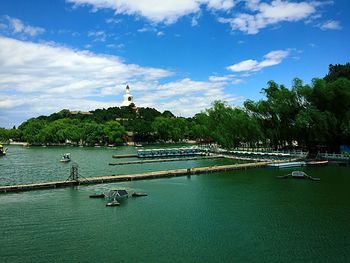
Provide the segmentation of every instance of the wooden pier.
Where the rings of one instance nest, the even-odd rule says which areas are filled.
[[[226,165],[184,169],[169,170],[149,172],[137,174],[121,175],[104,176],[98,177],[84,178],[80,178],[77,180],[69,180],[64,181],[48,182],[32,184],[22,185],[0,186],[0,193],[16,192],[25,191],[45,189],[59,188],[71,186],[91,184],[100,184],[105,183],[126,181],[139,180],[162,178],[190,175],[218,172],[247,169],[264,167],[271,162],[257,162],[253,163],[238,164]]]
[[[212,155],[214,156],[207,156],[193,157],[189,157],[179,158],[181,157],[175,158],[169,158],[150,160],[145,160],[127,161],[123,162],[109,163],[109,165],[122,165],[137,164],[152,163],[165,162],[184,161],[198,160],[205,159],[211,159],[226,158],[223,156],[216,156]]]

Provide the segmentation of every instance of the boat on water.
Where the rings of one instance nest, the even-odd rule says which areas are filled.
[[[148,194],[143,192],[134,192],[132,195],[132,197],[139,197],[148,196]]]
[[[66,153],[62,155],[60,162],[70,162],[71,160],[71,154],[70,153]]]
[[[100,193],[96,193],[91,195],[88,197],[93,198],[105,198],[105,194],[103,193],[102,193],[98,194]]]
[[[113,200],[111,201],[106,203],[106,206],[120,206],[120,204],[117,200]]]
[[[265,167],[272,168],[288,168],[297,167],[301,167],[306,165],[306,162],[302,161],[298,162],[290,162],[274,163],[269,164]]]
[[[292,178],[301,179],[309,179],[315,181],[320,181],[320,178],[316,178],[309,175],[302,171],[293,171],[292,173],[280,176],[277,176],[277,178],[288,178],[290,175]]]
[[[328,165],[329,161],[327,160],[313,160],[311,161],[307,161],[306,164],[308,166],[317,166]]]
[[[301,171],[293,171],[291,174],[292,177],[297,178],[306,178],[307,176],[307,174],[305,172]]]
[[[107,193],[107,197],[110,199],[120,201],[124,199],[128,198],[128,192],[126,190],[122,189],[123,190],[111,190]]]
[[[4,148],[3,145],[0,144],[0,156],[5,156],[7,152],[7,148]]]
[[[119,206],[121,201],[127,198],[128,198],[128,192],[125,190],[110,190],[106,195],[106,196],[109,200],[106,204],[106,206]]]

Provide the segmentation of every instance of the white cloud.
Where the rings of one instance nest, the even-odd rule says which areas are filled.
[[[96,42],[105,42],[107,38],[107,34],[104,31],[100,30],[98,31],[89,31],[88,33],[88,37],[94,38],[92,39]]]
[[[108,24],[115,25],[120,23],[123,21],[121,19],[111,18],[107,18],[109,19],[105,19],[105,22]]]
[[[160,31],[154,26],[153,26],[148,25],[138,29],[137,32],[141,33],[145,33],[149,32],[151,33],[155,33],[156,36],[160,37],[166,34],[162,31]]]
[[[45,32],[45,29],[38,27],[31,26],[24,23],[19,19],[6,16],[6,18],[8,21],[10,30],[15,34],[22,34],[27,35],[33,37],[37,35],[41,34]]]
[[[342,29],[342,28],[339,21],[331,20],[329,20],[320,25],[318,26],[323,30],[338,30]]]
[[[151,106],[161,110],[168,109],[179,115],[188,116],[209,107],[213,100],[221,99],[233,102],[238,100],[237,96],[225,93],[225,89],[235,81],[235,77],[231,75],[226,76],[227,81],[219,77],[212,77],[207,81],[195,81],[188,78],[164,82],[166,77],[172,76],[173,72],[160,68],[144,67],[137,65],[124,63],[119,57],[97,54],[87,51],[80,51],[50,43],[43,43],[39,44],[26,41],[22,41],[0,36],[0,119],[3,120],[0,126],[12,127],[29,118],[53,113],[65,108],[72,110],[82,110],[86,111],[105,107],[120,106],[125,85],[129,84],[137,106]]]
[[[145,107],[154,107],[160,110],[170,110],[177,115],[186,116],[192,116],[200,111],[210,107],[212,102],[215,100],[224,100],[230,103],[238,103],[242,101],[242,98],[225,92],[225,88],[228,84],[224,81],[217,81],[218,79],[212,79],[209,81],[195,81],[188,78],[183,79],[171,82],[161,85],[154,85],[152,89],[145,93],[137,99],[137,103]],[[138,85],[136,82],[135,86],[138,90]]]
[[[237,77],[234,75],[226,75],[222,76],[211,76],[208,78],[210,82],[218,82],[230,84],[235,85],[242,83],[243,81],[242,79]]]
[[[253,12],[252,14],[244,13],[240,13],[232,18],[219,18],[218,21],[222,23],[229,23],[233,30],[239,30],[248,34],[256,34],[262,29],[270,25],[274,25],[279,23],[289,21],[287,22],[299,21],[307,18],[316,12],[316,6],[311,2],[294,2],[279,0],[274,0],[270,3],[253,0],[254,1],[246,1],[246,6]]]
[[[177,21],[181,17],[191,14],[195,14],[201,10],[201,6],[206,6],[210,10],[229,10],[233,8],[235,4],[236,0],[176,0],[178,1],[170,0],[143,0],[141,1],[133,0],[67,0],[66,1],[77,5],[87,5],[91,6],[95,9],[100,9],[104,8],[113,9],[118,14],[134,15],[141,16],[153,22],[157,23],[162,22],[167,24],[171,24]]]
[[[125,45],[123,44],[107,44],[106,47],[114,49],[121,49],[125,47]]]
[[[196,15],[192,16],[191,22],[191,26],[194,27],[198,25],[199,23],[198,21],[201,15],[201,12],[198,12]]]
[[[7,29],[7,25],[3,23],[0,23],[0,30]]]
[[[101,89],[106,88],[115,88],[115,96],[122,92],[126,83],[131,83],[135,81],[153,82],[173,74],[169,70],[149,67],[143,67],[133,64],[126,64],[119,58],[115,56],[99,55],[86,51],[79,51],[57,45],[39,44],[12,39],[0,36],[0,95],[1,99],[0,112],[6,116],[5,109],[10,110],[26,104],[26,117],[30,114],[36,115],[56,111],[64,107],[75,109],[80,106],[90,110],[97,106],[107,107],[109,102],[101,102],[97,99],[91,99],[91,97],[101,97]],[[117,101],[109,104],[118,105]]]
[[[89,6],[95,11],[102,9],[110,9],[114,10],[116,14],[120,14],[133,16],[142,17],[148,20],[153,24],[161,23],[172,24],[182,17],[187,16],[191,16],[191,26],[198,26],[198,20],[201,15],[203,9],[216,12],[218,11],[227,15],[234,14],[234,17],[222,17],[218,18],[218,22],[230,24],[232,30],[239,30],[248,34],[257,34],[261,29],[284,22],[294,22],[304,20],[305,24],[313,22],[321,17],[320,9],[327,5],[333,4],[333,1],[303,0],[175,0],[144,0],[140,1],[134,0],[65,0],[77,6]],[[120,23],[119,19],[110,18],[106,19],[106,23],[111,24]],[[236,4],[242,2],[245,4],[239,6],[243,9],[241,12],[234,10]],[[331,23],[329,27],[335,27]],[[328,29],[326,24],[324,29]],[[337,28],[328,28],[332,30]]]
[[[275,50],[277,51],[272,51],[265,55],[263,60],[259,62],[260,61],[249,59],[250,60],[245,60],[227,67],[228,70],[235,72],[257,71],[258,71],[266,67],[268,67],[279,64],[290,54],[290,50]]]
[[[247,8],[248,9],[252,11],[255,11],[259,9],[260,0],[246,0],[245,3],[245,4]]]
[[[143,27],[139,29],[136,31],[140,33],[149,32],[156,32],[157,31],[156,28],[152,27]]]
[[[150,80],[159,79],[173,74],[166,70],[156,68],[142,67],[132,64],[126,64],[119,58],[115,56],[99,55],[85,51],[78,51],[57,45],[39,44],[12,39],[10,38],[0,37],[0,90],[7,90],[9,89],[24,93],[36,91],[46,93],[50,93],[63,92],[59,89],[65,89],[69,91],[79,90],[85,93],[78,96],[90,95],[94,93],[94,89],[106,86],[112,86],[125,83],[131,80],[145,79]]]

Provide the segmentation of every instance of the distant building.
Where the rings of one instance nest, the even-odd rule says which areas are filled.
[[[92,113],[91,112],[77,111],[70,111],[70,114],[73,115],[81,114],[84,115],[92,115]]]
[[[133,96],[130,93],[130,89],[128,85],[127,85],[125,90],[125,94],[123,96],[123,101],[121,106],[131,106],[129,105],[134,104],[133,100]]]

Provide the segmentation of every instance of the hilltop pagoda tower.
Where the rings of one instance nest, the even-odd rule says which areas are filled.
[[[130,89],[128,85],[127,85],[125,89],[125,94],[123,96],[123,101],[121,106],[131,106],[129,105],[134,104],[133,100],[133,96],[130,93]]]

